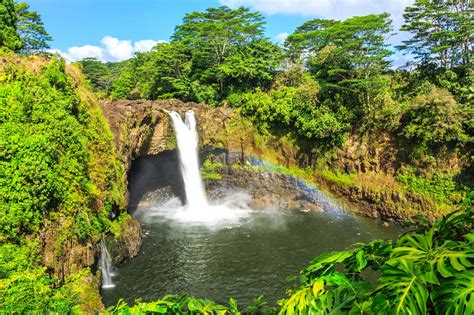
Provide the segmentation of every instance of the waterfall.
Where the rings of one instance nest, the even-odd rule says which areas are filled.
[[[198,143],[198,136],[194,111],[190,110],[185,113],[184,121],[178,113],[174,111],[168,112],[175,132],[180,169],[185,191],[185,204],[183,205],[179,198],[174,197],[164,203],[154,207],[144,208],[142,212],[136,212],[145,220],[171,220],[188,225],[193,224],[204,226],[213,229],[224,224],[228,226],[232,224],[238,224],[240,220],[248,216],[251,210],[247,206],[251,196],[245,193],[237,191],[227,195],[223,198],[209,202],[208,201],[201,176],[199,166]]]
[[[102,288],[111,288],[115,286],[112,280],[112,276],[114,276],[112,260],[105,243],[105,240],[102,238],[100,242],[100,255],[99,266],[102,272]]]
[[[196,120],[193,111],[187,111],[185,114],[185,121],[183,121],[177,112],[172,111],[169,114],[172,120],[177,142],[177,148],[179,153],[180,167],[186,195],[186,208],[190,211],[202,211],[209,208],[209,205],[206,196],[202,179],[200,173],[199,167],[198,146],[198,134],[196,128]]]

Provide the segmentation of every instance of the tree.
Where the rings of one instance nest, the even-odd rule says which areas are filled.
[[[408,31],[414,34],[412,38],[403,42],[403,44],[398,48],[414,55],[414,57],[424,63],[436,63],[439,67],[451,69],[457,65],[469,66],[472,62],[472,56],[473,16],[474,2],[470,0],[417,0],[414,5],[406,8],[404,16],[406,22],[401,29],[403,31]]]
[[[16,13],[15,2],[12,0],[0,0],[0,48],[5,47],[12,50],[18,50],[22,45],[17,29],[18,18]]]
[[[11,50],[22,53],[29,54],[37,52],[37,51],[49,48],[47,42],[52,40],[51,36],[47,33],[41,20],[41,16],[36,11],[29,11],[29,5],[25,3],[17,3],[13,0],[0,0],[0,47],[5,47]]]
[[[205,12],[194,12],[186,15],[182,24],[177,27],[171,42],[158,44],[151,52],[137,53],[117,80],[113,82],[112,97],[117,98],[141,97],[149,99],[178,98],[184,101],[204,102],[210,105],[216,105],[226,99],[230,94],[253,90],[256,87],[270,87],[283,56],[279,47],[263,36],[263,18],[261,14],[252,12],[245,8],[232,10],[227,7],[208,8]]]
[[[253,41],[245,46],[238,46],[218,68],[218,76],[229,86],[241,90],[248,90],[257,87],[265,88],[271,85],[274,76],[282,59],[282,53],[280,48],[268,39],[264,38]]]
[[[327,149],[341,144],[346,135],[347,125],[340,119],[339,114],[334,112],[329,108],[319,103],[320,89],[318,83],[308,74],[302,76],[299,83],[295,86],[291,86],[281,85],[266,93],[258,89],[253,93],[246,93],[242,94],[234,106],[239,106],[239,112],[244,115],[249,116],[257,127],[262,130],[267,130],[275,132],[279,134],[286,133],[297,139],[300,144],[306,147],[316,147],[319,149]],[[283,78],[279,80],[279,84],[283,84],[286,80]]]
[[[247,8],[241,7],[235,10],[233,10],[225,6],[217,8],[209,8],[204,12],[194,12],[186,15],[183,20],[183,24],[176,27],[176,30],[173,36],[173,41],[180,41],[197,48],[201,48],[205,50],[216,63],[223,63],[230,49],[238,45],[245,45],[254,40],[263,37],[263,26],[265,23],[261,14],[257,12],[252,12]]]
[[[139,76],[140,80],[138,84],[148,97],[152,99],[174,98],[178,98],[184,101],[204,101],[200,98],[199,88],[201,85],[198,81],[192,80],[191,76],[192,64],[193,66],[191,48],[183,43],[178,41],[170,43],[159,43],[151,52],[143,54],[137,54],[136,59],[142,59],[144,60],[137,69],[140,74]]]
[[[107,65],[103,63],[95,58],[90,57],[82,60],[78,62],[82,67],[82,71],[87,79],[89,80],[92,85],[94,91],[105,91],[109,90],[111,83],[112,79],[110,74],[110,70]]]
[[[391,30],[391,21],[388,13],[378,15],[358,16],[342,21],[316,19],[308,22],[297,28],[295,32],[289,36],[285,44],[291,57],[296,58],[306,58],[310,70],[319,77],[332,81],[351,80],[355,78],[366,78],[386,70],[389,64],[386,58],[392,54],[385,43],[385,38]]]
[[[420,95],[416,97],[413,104],[407,111],[402,118],[402,135],[407,139],[412,141],[420,154],[425,154],[428,148],[430,152],[435,152],[440,150],[445,147],[455,147],[461,145],[470,140],[469,136],[464,132],[464,125],[467,124],[467,115],[468,111],[453,98],[452,94],[445,90],[434,87],[425,95]]]
[[[388,13],[378,15],[356,16],[343,21],[316,19],[305,23],[296,29],[294,33],[290,35],[285,43],[288,54],[292,60],[303,60],[311,74],[320,82],[330,103],[345,107],[352,107],[355,117],[354,121],[358,124],[365,123],[373,123],[374,112],[384,105],[385,100],[378,98],[389,82],[381,75],[388,70],[389,63],[387,59],[393,52],[388,49],[385,40],[391,30],[391,21]]]
[[[177,27],[172,39],[183,43],[191,47],[193,56],[193,78],[207,84],[217,83],[219,87],[219,91],[222,96],[224,90],[225,75],[220,67],[225,63],[228,57],[250,45],[252,42],[263,38],[263,26],[265,23],[261,14],[257,12],[252,12],[247,8],[242,7],[235,10],[224,6],[217,8],[209,8],[204,12],[194,12],[186,15],[183,20],[183,24]]]
[[[18,3],[15,7],[17,18],[17,32],[22,44],[20,51],[22,53],[30,54],[42,50],[50,48],[47,42],[52,40],[52,38],[46,31],[40,15],[34,11],[29,11],[29,5],[25,3]]]

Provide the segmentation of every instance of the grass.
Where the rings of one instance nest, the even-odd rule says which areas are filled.
[[[396,179],[403,185],[403,187],[407,190],[415,192],[425,197],[432,199],[437,205],[452,205],[460,202],[468,191],[468,187],[459,184],[454,180],[453,176],[433,174],[433,176],[425,178],[415,176],[412,174],[399,174]]]

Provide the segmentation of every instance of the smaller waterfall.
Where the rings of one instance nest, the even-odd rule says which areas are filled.
[[[102,288],[112,288],[115,286],[112,280],[112,276],[114,276],[114,274],[112,260],[105,243],[105,240],[102,238],[100,242],[100,255],[99,266],[102,272]]]

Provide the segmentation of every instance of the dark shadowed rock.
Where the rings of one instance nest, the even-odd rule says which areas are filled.
[[[142,230],[140,224],[138,220],[132,217],[127,217],[127,219],[121,223],[120,228],[120,235],[116,236],[111,234],[106,237],[106,244],[109,252],[115,264],[121,263],[136,256],[139,252],[142,241]]]

